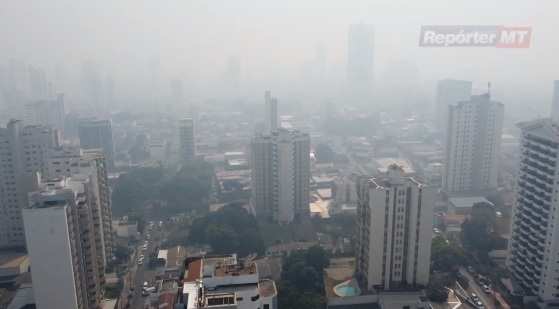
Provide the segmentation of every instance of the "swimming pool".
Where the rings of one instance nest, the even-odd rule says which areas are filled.
[[[358,296],[361,292],[356,281],[357,280],[352,279],[341,283],[337,285],[333,288],[335,294],[341,297]]]

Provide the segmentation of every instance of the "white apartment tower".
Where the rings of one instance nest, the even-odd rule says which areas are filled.
[[[52,150],[47,161],[47,178],[50,179],[64,177],[71,177],[75,179],[86,179],[90,181],[92,190],[93,198],[91,204],[93,219],[100,228],[96,230],[97,244],[98,246],[97,251],[100,256],[103,263],[99,266],[103,271],[112,258],[112,250],[113,246],[112,237],[112,213],[110,188],[108,182],[107,166],[103,152],[100,150],[84,150],[76,148],[71,148],[62,147]]]
[[[22,210],[28,251],[31,260],[33,284],[35,301],[38,309],[89,309],[98,308],[101,300],[104,287],[104,272],[98,268],[100,256],[96,251],[97,247],[95,234],[96,224],[93,218],[92,209],[93,200],[91,183],[87,180],[75,180],[62,178],[41,185],[41,189],[29,194],[29,207]]]
[[[476,193],[497,188],[498,166],[503,120],[504,107],[502,103],[491,100],[489,94],[472,96],[470,100],[458,102],[449,106],[448,121],[448,127],[446,139],[446,164],[443,179],[443,187],[448,194],[459,194]]]
[[[251,142],[252,203],[257,216],[267,218],[280,223],[290,223],[296,218],[307,216],[309,212],[310,150],[310,138],[308,134],[284,129],[278,129],[269,134],[261,134],[254,136]]]
[[[556,184],[559,178],[559,129],[558,124],[550,119],[541,119],[519,124],[521,130],[520,159],[516,187],[516,197],[514,206],[509,253],[507,263],[518,293],[537,301],[542,307],[559,305],[559,238],[559,203],[557,199],[559,188]]]
[[[552,111],[551,116],[552,114],[552,119],[555,123],[559,123],[559,80],[555,80],[553,83],[553,92],[552,107]]]
[[[179,133],[179,150],[180,160],[184,162],[188,162],[194,160],[196,154],[195,139],[194,126],[194,122],[192,118],[184,118],[179,121],[179,127],[178,125]]]
[[[40,175],[46,173],[46,159],[51,148],[58,146],[59,142],[57,131],[41,126],[24,126],[22,121],[13,120],[8,123],[6,128],[0,128],[0,248],[25,246],[25,238],[21,210],[27,206],[27,194],[36,189],[35,185]]]
[[[437,127],[442,132],[446,132],[448,116],[449,106],[463,101],[467,101],[471,98],[472,92],[472,82],[468,81],[449,79],[439,80],[437,84],[436,95],[436,112],[435,114]]]
[[[426,286],[429,281],[434,195],[433,189],[426,186],[412,177],[406,176],[402,167],[395,164],[389,167],[386,173],[374,178],[363,178],[358,181],[358,213],[357,272],[359,280],[363,287],[369,291],[388,290]]]

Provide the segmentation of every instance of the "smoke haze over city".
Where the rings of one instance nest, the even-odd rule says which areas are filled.
[[[559,1],[555,0],[344,0],[0,0],[0,309],[559,309]]]
[[[558,8],[556,1],[540,1],[535,5],[527,1],[454,1],[451,6],[444,1],[331,1],[298,0],[294,1],[144,1],[109,1],[79,2],[66,0],[56,1],[6,1],[0,14],[0,36],[3,47],[0,54],[4,60],[16,59],[44,69],[57,92],[65,92],[70,101],[80,101],[79,81],[85,63],[93,63],[101,76],[113,79],[116,102],[135,101],[140,105],[149,96],[157,96],[160,101],[170,96],[170,80],[183,80],[185,96],[194,101],[226,97],[232,75],[239,74],[239,96],[252,100],[260,99],[262,88],[272,88],[285,99],[327,100],[343,101],[347,56],[347,32],[350,24],[363,22],[374,26],[374,76],[377,102],[390,102],[402,88],[412,88],[418,95],[414,104],[426,104],[432,95],[436,80],[447,78],[476,80],[475,87],[485,91],[487,82],[492,82],[494,96],[509,102],[514,110],[530,105],[529,113],[544,113],[555,71],[553,60],[559,45],[554,38],[557,24],[554,14]],[[440,24],[528,26],[533,27],[533,40],[529,49],[453,48],[422,48],[418,46],[420,26]],[[238,63],[238,74],[231,67],[232,61]]]

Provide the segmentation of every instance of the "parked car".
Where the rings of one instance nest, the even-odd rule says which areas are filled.
[[[485,283],[482,287],[483,291],[488,294],[490,294],[492,292],[490,286],[486,285]]]

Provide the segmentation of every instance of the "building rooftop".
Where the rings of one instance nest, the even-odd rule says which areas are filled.
[[[19,309],[24,307],[27,305],[35,304],[33,289],[31,284],[27,284],[29,285],[22,285],[17,291],[14,297],[9,305],[8,305],[7,309]]]
[[[380,190],[384,190],[393,186],[403,184],[407,182],[410,182],[418,186],[423,186],[425,185],[413,177],[409,176],[405,171],[403,167],[395,163],[388,166],[387,171],[376,177],[368,179],[369,186],[376,189]]]
[[[559,128],[555,125],[553,123],[550,118],[544,118],[542,119],[538,119],[530,121],[524,122],[519,123],[518,126],[520,129],[528,131],[532,134],[534,134],[547,139],[553,140],[559,143]]]
[[[7,268],[13,268],[18,267],[22,264],[27,262],[30,258],[28,256],[22,253],[15,253],[11,254],[4,254],[0,255],[0,269]]]
[[[494,206],[494,204],[492,203],[484,197],[476,196],[478,197],[455,197],[449,198],[449,203],[456,208],[471,208],[474,204],[481,203],[485,203]]]
[[[166,259],[166,267],[169,268],[176,268],[180,267],[186,256],[186,250],[184,247],[180,246],[176,246],[167,250]]]
[[[403,171],[403,173],[408,175],[416,173],[415,172],[411,163],[407,159],[399,158],[381,158],[376,160],[377,167],[377,171],[381,173],[387,173],[390,166],[395,165],[399,166]]]
[[[197,259],[188,264],[186,269],[185,272],[184,281],[187,282],[193,282],[202,278],[202,259]]]
[[[266,279],[259,281],[259,291],[261,296],[264,297],[270,297],[276,295],[277,293],[275,282],[272,280]]]

